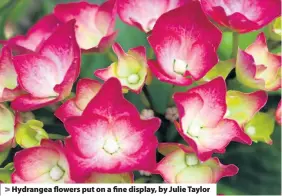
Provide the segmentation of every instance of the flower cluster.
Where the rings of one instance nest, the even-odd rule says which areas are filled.
[[[238,168],[232,164],[223,166],[214,153],[226,153],[226,147],[233,141],[249,145],[253,142],[262,141],[272,145],[271,135],[274,125],[264,129],[260,123],[265,120],[275,118],[281,126],[281,101],[276,111],[275,115],[259,111],[267,104],[268,93],[281,89],[281,56],[269,51],[264,33],[260,33],[254,43],[245,49],[236,48],[235,55],[227,61],[220,61],[217,52],[222,39],[223,32],[230,31],[235,35],[257,30],[267,25],[280,16],[281,0],[239,0],[235,1],[213,0],[108,0],[100,5],[83,2],[58,4],[50,14],[43,17],[24,35],[19,35],[4,41],[0,56],[0,152],[18,145],[24,149],[17,152],[14,158],[14,169],[10,180],[15,183],[134,183],[134,171],[147,172],[154,175],[161,175],[166,183],[217,183],[222,177],[233,176],[238,173]],[[146,46],[137,46],[125,52],[120,44],[115,42],[118,32],[114,27],[117,14],[124,23],[136,27],[148,35],[149,50],[154,53],[155,58],[146,56]],[[54,104],[60,105],[53,114],[60,120],[68,134],[68,137],[60,137],[54,142],[51,134],[44,130],[44,123],[33,119],[26,122],[20,117],[22,113],[47,107]],[[81,61],[83,55],[97,53],[111,53],[111,47],[117,58],[108,67],[95,70],[94,75],[100,79],[80,78]],[[165,113],[160,113],[154,109],[150,93],[147,89],[153,78],[172,85],[171,103]],[[159,144],[156,132],[161,128],[162,119],[174,126],[186,144],[182,144],[175,141],[163,141]],[[236,80],[250,91],[244,92],[228,88],[227,75],[235,68]],[[140,114],[136,107],[123,96],[129,92],[139,95],[147,108]],[[177,86],[185,87],[185,92],[177,91]],[[161,153],[163,158],[160,162],[156,162]],[[75,96],[72,91],[75,85]]]

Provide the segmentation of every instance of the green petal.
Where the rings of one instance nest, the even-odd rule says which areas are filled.
[[[48,135],[46,131],[41,127],[43,127],[43,123],[39,121],[35,120],[28,120],[27,123],[19,125],[17,129],[16,136],[16,142],[23,148],[28,148],[36,146],[39,146],[42,139],[48,139]]]
[[[230,72],[235,66],[235,60],[233,59],[228,59],[230,60],[222,61],[221,61],[212,68],[201,80],[202,81],[209,81],[219,76],[222,76],[225,80],[226,78]]]
[[[113,174],[101,173],[96,172],[92,173],[90,177],[86,180],[86,182],[91,183],[132,183],[133,179],[131,178],[133,177],[131,173],[127,173]]]
[[[197,165],[199,166],[192,167],[188,167],[181,171],[176,177],[176,182],[179,183],[211,183],[213,179],[213,173],[211,169],[207,166],[201,165]]]
[[[256,114],[252,120],[248,123],[246,125],[244,128],[245,132],[249,135],[254,142],[262,141],[263,142],[270,144],[272,144],[272,141],[270,137],[274,130],[275,121],[273,116],[267,113],[264,113],[260,112]]]

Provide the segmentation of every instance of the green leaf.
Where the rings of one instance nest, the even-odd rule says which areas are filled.
[[[10,148],[5,149],[4,151],[0,152],[0,165],[5,161],[9,154],[10,150]]]

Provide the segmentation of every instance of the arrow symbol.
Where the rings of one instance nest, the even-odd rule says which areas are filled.
[[[10,190],[10,188],[6,187],[5,188],[5,192],[9,192]]]

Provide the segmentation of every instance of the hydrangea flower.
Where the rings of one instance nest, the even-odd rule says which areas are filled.
[[[17,82],[18,77],[13,64],[12,59],[12,54],[10,49],[6,46],[4,46],[1,51],[0,62],[0,102],[10,101],[14,100],[17,96],[23,93],[23,92],[19,86],[18,81]]]
[[[117,3],[117,7],[118,13],[122,21],[128,24],[129,25],[134,26],[145,32],[148,32],[152,30],[157,20],[162,14],[178,7],[184,4],[187,0],[145,0],[139,1],[141,0],[118,0]]]
[[[245,51],[239,49],[237,59],[236,65],[236,69],[237,79],[243,84],[249,87],[256,89],[260,89],[268,91],[273,91],[277,90],[281,88],[281,55],[272,54],[268,50],[265,37],[263,33],[260,33],[254,43],[249,46]]]
[[[134,183],[134,176],[132,172],[126,173],[111,174],[107,173],[92,172],[90,176],[85,180],[85,183],[115,183],[113,184],[120,183]]]
[[[39,51],[40,47],[41,47],[45,40],[47,40],[61,23],[53,14],[49,14],[40,19],[39,21],[30,28],[26,35],[18,35],[4,42],[6,44],[14,50],[21,53],[30,53],[35,51]]]
[[[13,113],[3,104],[0,104],[0,152],[1,152],[7,148],[12,146],[14,142],[15,128],[17,124],[17,119]]]
[[[176,128],[187,143],[193,148],[200,160],[204,161],[209,159],[214,152],[221,153],[225,153],[225,147],[232,141],[238,141],[244,143],[251,144],[252,142],[248,135],[244,133],[236,121],[224,118],[227,110],[226,99],[226,85],[223,77],[219,77],[209,82],[191,89],[186,92],[175,93],[173,97],[179,112],[179,116],[180,122],[175,122]]]
[[[229,0],[200,0],[203,9],[206,14],[213,20],[223,26],[240,33],[245,33],[259,29],[266,25],[281,14],[281,9],[280,11],[281,4],[281,0],[269,0],[265,1],[259,0],[235,0],[237,1]]]
[[[22,123],[17,126],[15,138],[17,143],[18,144],[23,148],[28,148],[41,145],[40,144],[42,139],[48,139],[48,135],[46,131],[43,128],[43,124],[41,121],[35,120],[30,120],[25,123]]]
[[[158,148],[159,152],[165,156],[158,164],[156,168],[155,173],[160,174],[163,178],[165,182],[170,183],[216,183],[223,177],[236,175],[238,172],[238,168],[232,164],[228,165],[224,165],[220,163],[219,159],[215,157],[210,158],[203,162],[204,161],[199,160],[192,148],[181,144],[173,143],[161,143]]]
[[[76,19],[76,24],[75,29],[77,42],[82,50],[86,51],[90,51],[101,52],[111,46],[115,39],[117,35],[117,31],[114,30],[115,22],[116,9],[115,4],[115,0],[109,0],[99,6],[95,4],[91,4],[87,2],[76,2],[64,4],[59,4],[55,6],[54,12],[55,16],[62,22],[68,22],[69,20]]]
[[[126,91],[129,89],[139,94],[145,82],[148,74],[149,70],[147,63],[146,54],[146,49],[143,45],[135,48],[130,49],[126,54],[119,44],[115,43],[112,48],[115,53],[118,57],[118,61],[113,63],[108,67],[104,69],[99,69],[95,71],[95,75],[101,79],[106,80],[112,77],[116,77],[121,83],[125,90]]]
[[[45,41],[38,53],[27,54],[23,55],[15,56],[13,60],[18,77],[18,80],[21,86],[28,94],[17,97],[12,103],[12,109],[20,111],[27,111],[37,109],[64,99],[70,94],[72,86],[79,74],[80,70],[80,50],[75,39],[74,28],[74,21],[71,21],[59,27],[58,27],[56,31]]]
[[[36,147],[28,148],[21,151],[17,152],[14,158],[14,164],[15,170],[12,175],[12,182],[15,183],[70,183],[74,181],[70,177],[70,173],[69,164],[65,154],[65,151],[61,142],[59,141],[55,142],[50,140],[42,140],[41,145]]]
[[[97,81],[92,79],[83,78],[78,81],[76,88],[76,95],[75,97],[68,100],[63,104],[56,110],[55,115],[57,117],[62,121],[64,122],[67,118],[74,116],[80,116],[88,104],[101,88],[101,84]]]
[[[266,104],[267,100],[268,97],[266,92],[264,91],[258,91],[251,93],[244,93],[237,91],[229,90],[231,91],[227,91],[226,101],[227,105],[227,110],[225,116],[225,118],[236,120],[238,124],[242,127],[253,118],[254,115]]]
[[[191,84],[193,80],[199,80],[214,66],[218,63],[218,57],[216,52],[221,40],[222,35],[220,31],[210,22],[202,11],[199,2],[195,1],[191,1],[183,6],[170,11],[162,15],[157,21],[151,35],[147,38],[156,55],[158,61],[149,61],[149,66],[154,75],[161,81],[173,84],[186,86]],[[210,38],[207,40],[202,38],[206,37]],[[202,39],[198,39],[200,35]]]
[[[123,97],[121,84],[117,79],[111,78],[105,82],[96,96],[92,99],[83,112],[81,116],[67,119],[64,124],[71,137],[67,142],[67,147],[72,165],[72,171],[79,172],[80,176],[91,172],[112,173],[117,173],[130,172],[134,170],[150,170],[154,168],[156,164],[156,156],[155,152],[158,142],[154,133],[160,126],[160,121],[157,117],[146,120],[141,120],[139,113],[136,108]]]

